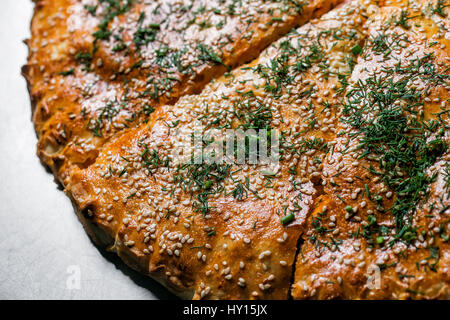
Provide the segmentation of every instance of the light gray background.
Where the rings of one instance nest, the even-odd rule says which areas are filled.
[[[160,299],[174,298],[166,290],[149,278],[140,275],[127,267],[112,254],[102,252],[92,244],[75,215],[69,199],[59,190],[52,177],[40,163],[35,153],[36,138],[31,121],[31,111],[26,84],[20,73],[20,68],[26,62],[27,48],[21,41],[29,37],[29,25],[33,7],[31,0],[1,0],[0,17],[0,231],[0,299]],[[71,270],[80,270],[80,289],[69,289],[66,282],[70,282]]]

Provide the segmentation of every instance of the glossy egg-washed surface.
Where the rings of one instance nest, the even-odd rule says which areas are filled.
[[[175,102],[181,95],[199,92],[210,80],[256,57],[263,48],[293,28],[330,9],[338,0],[215,0],[186,1],[172,0],[150,1],[124,0],[87,1],[71,0],[38,0],[31,27],[32,36],[28,43],[31,52],[24,73],[29,82],[32,102],[34,107],[33,118],[39,138],[38,151],[41,158],[53,171],[63,185],[72,165],[83,167],[90,165],[96,158],[102,145],[113,136],[125,128],[138,126],[147,120],[149,115],[157,106]]]
[[[450,180],[449,121],[450,55],[449,4],[445,1],[348,1],[331,10],[340,1],[234,0],[202,1],[37,1],[32,27],[29,62],[24,68],[34,108],[33,117],[39,138],[38,153],[67,191],[85,228],[96,243],[114,251],[132,267],[157,279],[181,297],[199,299],[327,299],[331,298],[364,299],[450,298]],[[279,164],[194,163],[176,155],[198,129],[270,129],[280,140]]]

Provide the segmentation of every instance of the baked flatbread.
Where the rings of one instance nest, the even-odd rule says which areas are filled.
[[[52,169],[58,181],[65,185],[70,166],[86,167],[94,162],[102,145],[123,129],[140,125],[154,109],[167,103],[173,103],[182,95],[199,92],[211,80],[238,66],[255,58],[263,48],[293,28],[328,10],[340,0],[301,1],[297,0],[193,1],[166,0],[146,2],[131,0],[116,1],[38,0],[31,26],[32,36],[28,43],[30,50],[28,63],[22,70],[28,82],[33,108],[33,119],[39,139],[38,154],[44,163]]]
[[[32,27],[29,64],[24,68],[35,107],[34,118],[39,138],[38,153],[65,188],[87,232],[99,246],[115,251],[129,266],[160,281],[178,296],[189,299],[366,299],[449,298],[449,242],[450,185],[448,112],[449,96],[449,10],[443,1],[391,2],[353,0],[330,10],[339,1],[280,1],[235,1],[200,2],[161,1],[150,4],[123,1],[124,7],[108,7],[108,1],[87,5],[75,1],[60,3],[61,11],[43,1],[38,3]],[[278,146],[277,161],[249,163],[198,160],[187,146],[200,135],[203,148],[226,142],[226,130],[264,131]],[[188,58],[189,72],[182,71]],[[42,21],[54,21],[51,29]],[[249,159],[252,150],[242,149]]]

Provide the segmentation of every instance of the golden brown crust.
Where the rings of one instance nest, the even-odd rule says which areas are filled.
[[[31,26],[32,36],[28,43],[30,52],[27,65],[22,70],[28,82],[34,111],[33,118],[39,139],[38,155],[52,170],[59,181],[64,184],[69,168],[74,165],[85,167],[91,164],[98,154],[98,149],[112,136],[125,128],[139,125],[155,107],[168,103],[173,103],[182,95],[199,92],[210,80],[218,77],[229,69],[255,58],[263,48],[293,28],[326,11],[340,0],[292,1],[248,1],[232,4],[209,1],[187,2],[162,0],[147,4],[140,4],[133,1],[122,1],[119,6],[110,6],[105,2],[87,5],[75,0],[47,1],[37,1]]]
[[[448,31],[447,8],[444,3],[416,2],[350,1],[323,15],[339,1],[309,1],[307,5],[294,1],[249,1],[246,6],[231,7],[215,3],[184,8],[179,1],[158,1],[151,5],[138,4],[110,9],[103,5],[83,7],[77,0],[43,1],[37,1],[32,24],[29,61],[22,71],[28,81],[38,139],[38,154],[63,184],[86,231],[97,245],[116,252],[129,266],[156,279],[180,297],[198,299],[333,299],[364,299],[449,298],[449,153],[444,149],[448,141]],[[180,148],[189,142],[198,125],[203,132],[208,129],[272,129],[280,139],[281,158],[278,164],[197,164],[179,156]],[[379,105],[395,97],[386,107],[412,105],[397,117],[426,128],[417,134],[428,149],[412,148],[411,135],[402,132],[393,138],[411,142],[402,149],[422,171],[409,170],[407,164],[385,172],[386,161],[401,161],[397,148],[389,159],[376,152],[386,147],[378,135],[374,144],[367,144],[367,129],[380,114]],[[398,191],[399,180],[406,184],[414,178],[425,188],[412,197],[413,191]],[[385,82],[397,89],[382,99],[375,95],[386,90]],[[398,211],[399,200],[417,210]],[[188,66],[167,65],[168,60],[181,63],[187,58]],[[359,95],[365,96],[369,107],[353,99]],[[311,21],[275,42],[292,28]],[[403,76],[407,79],[405,86],[394,87]],[[99,30],[99,22],[109,15],[113,15]],[[431,159],[422,162],[423,153]],[[248,64],[236,67],[260,55]]]
[[[224,299],[287,299],[298,240],[316,194],[321,188],[314,183],[313,165],[299,166],[299,177],[293,190],[289,167],[305,159],[323,158],[324,152],[318,149],[335,135],[319,126],[322,121],[329,121],[329,115],[334,112],[333,107],[317,116],[318,125],[311,128],[310,111],[303,111],[305,101],[301,98],[296,102],[282,98],[272,109],[277,119],[284,119],[283,124],[278,120],[277,130],[288,130],[293,123],[296,132],[305,132],[292,141],[297,149],[306,149],[296,155],[271,178],[264,177],[265,166],[247,167],[243,176],[238,166],[229,167],[229,172],[237,171],[233,177],[234,183],[224,182],[224,191],[208,200],[208,210],[198,210],[199,203],[189,190],[190,183],[180,187],[174,180],[186,181],[195,167],[188,165],[188,170],[179,170],[176,164],[164,165],[166,158],[189,133],[194,118],[202,119],[208,124],[211,114],[230,113],[219,117],[218,126],[229,117],[234,127],[246,120],[233,115],[240,100],[272,104],[272,92],[266,91],[264,69],[276,58],[289,57],[289,65],[294,65],[300,59],[313,59],[312,65],[307,67],[297,85],[299,89],[303,83],[309,83],[319,93],[339,86],[338,76],[317,74],[316,70],[321,61],[329,61],[334,71],[350,74],[349,66],[345,62],[353,47],[364,39],[352,32],[355,25],[363,24],[365,12],[355,13],[352,6],[341,9],[335,14],[328,14],[320,21],[305,25],[274,44],[256,60],[209,85],[199,95],[182,97],[174,106],[165,106],[152,114],[147,124],[113,139],[100,154],[95,163],[85,170],[73,169],[67,188],[79,205],[91,209],[93,222],[108,234],[117,235],[114,247],[127,262],[146,273],[165,276],[177,292],[189,294],[195,298]],[[280,222],[288,207],[295,212],[296,219],[286,226]],[[145,166],[148,156],[157,149],[157,166]],[[317,150],[308,150],[305,146],[313,141],[318,141]],[[341,96],[337,94],[328,101],[336,103]],[[243,199],[233,194],[237,190],[241,190]],[[317,108],[323,108],[322,102],[313,101]],[[274,184],[267,190],[263,187],[264,183]],[[330,31],[339,32],[338,41]],[[348,17],[346,24],[342,24],[343,17]],[[247,184],[245,175],[252,177]]]
[[[362,146],[368,143],[367,136],[360,134],[357,125],[342,124],[338,130],[342,136],[334,141],[333,152],[328,154],[323,168],[324,191],[308,221],[309,229],[305,234],[301,257],[297,264],[293,295],[297,299],[313,298],[318,299],[342,298],[347,299],[449,299],[450,295],[448,226],[450,197],[444,189],[444,163],[448,157],[448,152],[441,155],[427,173],[430,177],[436,173],[436,179],[430,186],[427,204],[418,203],[411,225],[411,240],[402,233],[394,232],[397,223],[392,208],[408,202],[408,196],[398,197],[387,184],[392,173],[381,167],[380,160],[395,157],[396,147],[386,150],[394,155],[373,152],[368,154]],[[424,121],[437,120],[436,114],[445,110],[449,95],[448,81],[438,81],[430,74],[418,74],[419,70],[411,65],[428,66],[438,74],[448,74],[448,40],[436,36],[439,32],[439,20],[428,12],[423,16],[416,13],[427,8],[423,3],[412,14],[413,7],[384,7],[368,23],[370,38],[355,67],[350,82],[357,88],[353,95],[363,92],[365,87],[383,92],[391,79],[398,83],[406,81],[406,88],[417,87],[420,96],[415,104],[406,98],[397,98],[399,102],[411,103],[412,108],[418,108],[419,120],[423,115]],[[393,53],[379,52],[372,43],[382,38],[393,47],[397,45]],[[369,119],[378,117],[382,112],[371,104],[367,112]],[[448,142],[448,130],[442,138],[433,133],[426,141],[437,139],[437,149],[442,140]],[[406,27],[395,22],[402,12],[409,12]],[[410,183],[410,188],[415,188],[420,182]],[[386,226],[386,232],[375,231]],[[430,212],[430,206],[433,202],[435,207]],[[405,112],[405,119],[412,116]],[[384,130],[381,123],[378,130]],[[435,39],[434,45],[427,47]],[[402,125],[400,117],[397,125]],[[420,131],[412,134],[420,136]],[[394,241],[400,236],[402,241]],[[391,179],[399,179],[400,175]],[[374,79],[378,79],[375,86]]]

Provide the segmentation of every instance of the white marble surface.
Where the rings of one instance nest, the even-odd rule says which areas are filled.
[[[150,279],[140,275],[127,267],[113,255],[102,252],[92,244],[75,215],[69,200],[53,181],[52,176],[41,165],[35,153],[36,138],[31,121],[31,110],[25,82],[20,73],[20,69],[26,60],[27,50],[22,40],[29,37],[29,25],[33,6],[31,0],[1,0],[2,6],[0,13],[0,109],[0,227],[0,299],[139,299],[174,298],[165,289]]]

